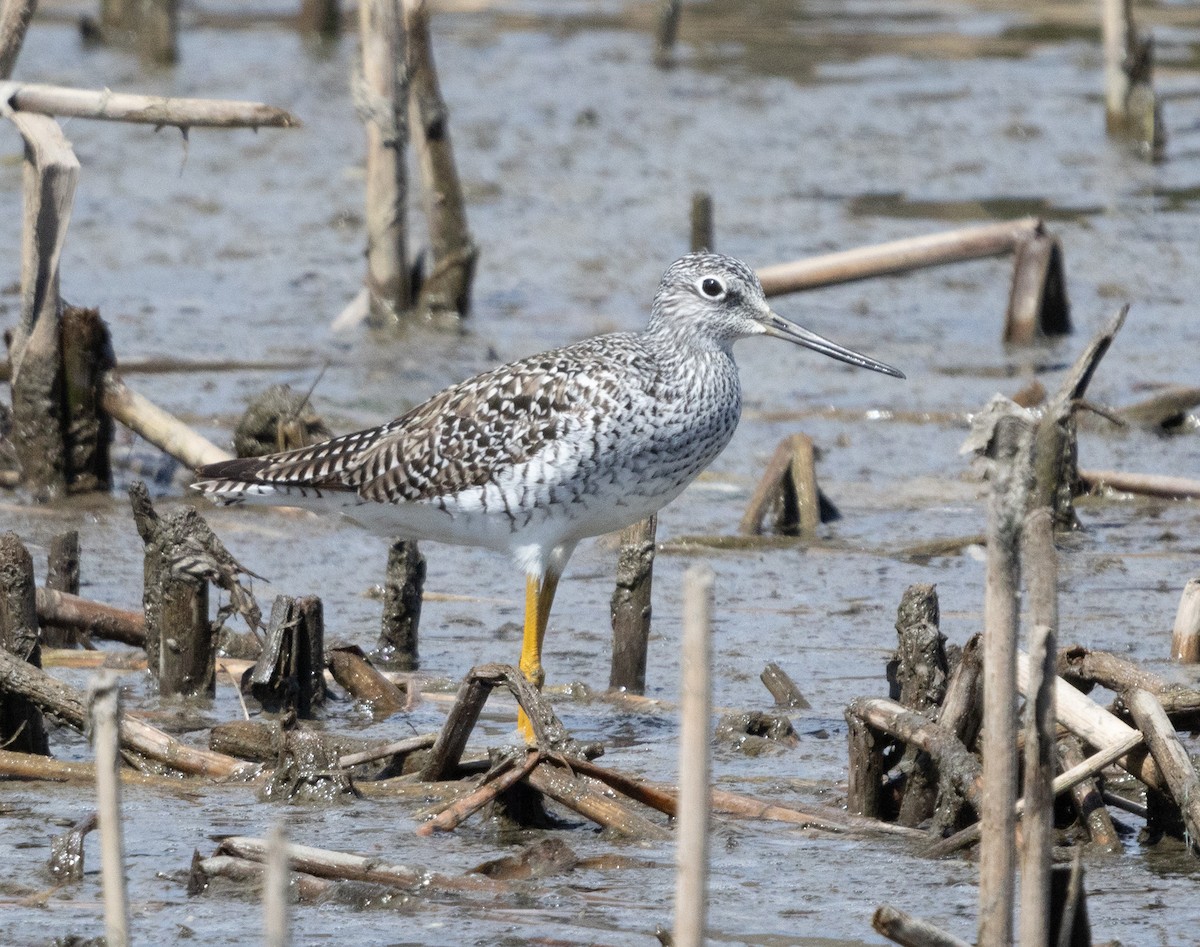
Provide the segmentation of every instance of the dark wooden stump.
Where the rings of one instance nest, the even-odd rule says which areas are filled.
[[[269,713],[292,712],[301,719],[313,717],[315,709],[325,702],[323,608],[319,598],[312,596],[296,599],[280,594],[273,605],[263,650],[255,665],[248,673],[243,686]]]
[[[1004,342],[1015,345],[1029,345],[1041,339],[1069,334],[1072,330],[1066,289],[1061,245],[1058,239],[1039,228],[1037,232],[1017,245],[1014,257],[1014,267],[1004,333]]]
[[[137,482],[129,487],[136,525],[145,545],[143,602],[146,619],[146,650],[149,670],[158,680],[160,695],[211,696],[215,694],[215,652],[216,636],[209,620],[209,592],[207,579],[195,576],[196,555],[203,550],[203,541],[199,535],[201,527],[208,529],[194,509],[185,509],[159,518],[152,505],[144,484]]]
[[[0,647],[19,659],[40,668],[40,655],[36,603],[36,593],[32,558],[15,533],[6,532],[0,536]],[[49,755],[48,744],[41,712],[35,705],[23,697],[10,693],[0,693],[0,746],[11,751]]]
[[[79,531],[72,530],[52,538],[48,558],[48,568],[45,584],[46,589],[78,596],[80,586],[79,573]],[[79,643],[80,635],[78,631],[50,622],[43,622],[41,630],[41,641],[47,647],[72,647]]]
[[[70,492],[109,491],[112,483],[110,448],[114,435],[114,421],[102,407],[104,376],[116,365],[109,332],[97,309],[65,305],[61,314],[64,414],[67,455],[67,485]]]
[[[651,628],[653,568],[655,553],[656,515],[651,516],[622,530],[616,584],[610,605],[613,634],[613,644],[609,688],[622,689],[635,694],[643,694],[645,690],[648,639]]]
[[[416,670],[419,666],[418,634],[426,572],[426,560],[416,541],[394,540],[389,550],[381,631],[375,659],[386,666],[405,671]]]

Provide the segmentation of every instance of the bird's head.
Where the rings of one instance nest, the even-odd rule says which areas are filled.
[[[747,265],[733,258],[709,252],[696,252],[684,256],[671,265],[664,274],[654,301],[649,331],[666,333],[701,344],[715,345],[727,349],[738,339],[759,335],[766,335],[787,340],[847,363],[900,378],[905,377],[899,370],[839,345],[776,314],[769,306],[758,277]]]

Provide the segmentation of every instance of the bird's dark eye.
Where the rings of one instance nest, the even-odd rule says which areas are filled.
[[[711,277],[703,279],[700,287],[702,292],[707,296],[711,298],[718,298],[725,292],[725,288],[722,282],[718,279]]]

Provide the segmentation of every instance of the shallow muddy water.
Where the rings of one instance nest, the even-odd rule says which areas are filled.
[[[185,28],[177,69],[148,71],[120,51],[83,48],[69,19],[83,7],[47,5],[31,30],[14,78],[87,87],[264,101],[293,110],[306,124],[293,131],[178,132],[66,120],[83,167],[61,273],[65,298],[102,309],[119,358],[292,360],[298,369],[130,376],[129,383],[224,444],[247,398],[277,381],[305,390],[328,361],[314,404],[339,431],[388,419],[444,385],[503,361],[609,329],[641,327],[661,270],[686,249],[689,199],[696,189],[714,194],[717,248],[757,266],[987,220],[1039,213],[1062,239],[1075,334],[1032,351],[1007,350],[999,343],[1011,269],[1008,259],[977,262],[780,298],[774,307],[813,329],[905,369],[907,382],[865,373],[771,341],[740,345],[746,412],[732,446],[661,517],[647,691],[667,708],[637,714],[563,692],[572,681],[598,692],[607,684],[614,547],[603,539],[582,545],[560,590],[544,656],[557,711],[577,737],[606,743],[604,763],[652,778],[672,779],[676,768],[680,578],[701,557],[716,568],[715,703],[720,708],[769,708],[758,674],[775,660],[798,682],[814,709],[793,714],[800,747],[753,757],[719,744],[713,770],[719,785],[781,800],[838,802],[847,771],[844,708],[854,696],[883,694],[897,603],[910,582],[937,582],[945,634],[959,645],[981,627],[983,563],[976,550],[915,564],[892,554],[913,542],[983,532],[983,488],[959,454],[968,413],[1038,377],[1051,391],[1094,331],[1126,300],[1132,313],[1088,392],[1092,401],[1121,407],[1161,384],[1196,384],[1200,331],[1200,26],[1182,4],[1151,5],[1169,137],[1166,162],[1151,166],[1104,137],[1099,39],[1093,4],[902,2],[688,3],[674,70],[653,68],[650,3],[517,1],[460,5],[434,19],[436,52],[480,258],[473,315],[462,336],[416,330],[397,337],[328,328],[362,281],[362,137],[348,94],[356,43],[313,44],[281,25]],[[541,835],[504,833],[478,817],[435,841],[414,837],[416,805],[364,800],[330,809],[262,804],[245,790],[216,788],[185,800],[129,789],[126,845],[137,943],[255,942],[259,905],[222,887],[189,899],[182,879],[194,849],[211,854],[213,834],[260,834],[283,815],[292,839],[456,874]],[[920,860],[904,843],[850,841],[756,823],[720,822],[714,831],[711,921],[713,943],[788,945],[877,942],[869,917],[885,900],[972,938],[977,894],[973,862]],[[298,906],[293,913],[296,944],[647,943],[671,919],[673,846],[616,842],[574,819],[559,835],[580,857],[619,854],[625,862],[515,885],[500,899],[396,898],[388,904]],[[1104,499],[1080,505],[1084,530],[1061,541],[1061,641],[1114,650],[1169,676],[1189,676],[1165,661],[1179,591],[1200,569],[1200,504]],[[322,596],[329,639],[374,645],[387,541],[342,522],[280,512],[203,510],[238,559],[270,579],[256,593]],[[0,785],[0,827],[10,842],[0,897],[0,943],[31,944],[102,932],[94,839],[84,884],[49,892],[49,838],[91,809],[90,792],[33,783]],[[456,681],[475,663],[516,660],[523,585],[509,561],[485,552],[430,546],[420,645],[423,673]],[[1089,914],[1097,940],[1176,945],[1190,940],[1198,867],[1173,851],[1139,849],[1133,816],[1116,817],[1131,832],[1123,857],[1088,856]],[[802,429],[819,445],[821,486],[844,514],[811,546],[680,552],[680,537],[733,533],[758,475],[778,440]],[[42,564],[51,536],[79,528],[85,596],[130,607],[140,601],[141,547],[123,492],[128,463],[114,496],[43,508],[0,497],[0,527],[18,531]],[[1200,477],[1196,431],[1169,437],[1089,422],[1080,440],[1081,466]],[[21,143],[10,125],[0,138],[0,286],[18,279]],[[348,702],[329,706],[327,727],[393,739],[439,726],[445,702],[431,701],[380,724]],[[472,745],[498,745],[513,737],[511,705],[495,698]],[[158,468],[154,450],[122,435],[116,458]],[[214,722],[241,716],[230,686],[204,714]],[[57,731],[56,756],[89,759],[83,738]],[[156,486],[163,508],[185,501],[182,476]],[[129,705],[155,708],[146,680],[131,675]],[[15,321],[17,295],[0,294],[0,325]]]

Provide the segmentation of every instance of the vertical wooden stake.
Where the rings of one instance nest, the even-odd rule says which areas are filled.
[[[1171,656],[1173,660],[1185,663],[1200,663],[1200,578],[1193,578],[1187,582],[1182,594],[1174,623],[1171,647]]]
[[[706,935],[710,769],[711,682],[710,678],[712,590],[715,576],[708,566],[693,566],[686,571],[684,579],[684,610],[682,636],[682,666],[680,761],[680,790],[678,802],[674,947],[703,947]]]
[[[682,10],[682,0],[659,0],[659,11],[656,35],[656,44],[654,62],[660,68],[667,68],[673,65],[673,49],[677,38],[678,28]]]
[[[653,516],[625,528],[620,534],[621,546],[618,560],[616,584],[611,601],[613,640],[609,687],[639,694],[645,693],[648,639],[651,627],[653,571],[657,517]]]
[[[715,249],[713,200],[709,192],[695,192],[692,197],[690,221],[691,228],[690,235],[690,250],[695,251],[711,251]]]
[[[394,0],[364,0],[358,5],[362,54],[362,78],[356,89],[356,104],[366,129],[366,195],[368,323],[376,327],[396,325],[412,307],[411,288],[408,270],[406,224],[407,196],[406,164],[408,76],[402,61],[403,40],[398,5]]]
[[[421,285],[418,306],[423,316],[437,321],[452,322],[469,314],[471,289],[479,250],[471,238],[467,223],[464,199],[451,144],[448,110],[441,93],[434,64],[430,34],[428,8],[425,0],[402,0],[406,63],[410,85],[410,130],[422,182],[422,197],[430,239],[431,265]]]
[[[1018,543],[1028,492],[1028,466],[1030,431],[1021,419],[1005,415],[996,422],[988,452],[993,461],[987,535],[987,559],[984,609],[983,796],[981,808],[980,891],[978,940],[980,947],[1009,947],[1013,940],[1013,915],[1015,888],[1014,806],[1016,801],[1016,653],[1018,622],[1019,562]]]
[[[114,671],[101,671],[94,679],[89,691],[92,742],[94,747],[97,784],[97,808],[101,846],[101,868],[107,945],[111,947],[127,947],[129,940],[129,912],[125,883],[119,771],[119,678]]]
[[[284,828],[280,822],[275,822],[267,834],[263,886],[264,931],[263,944],[267,947],[287,947],[290,943],[288,898],[289,894],[289,875],[288,850]]]

